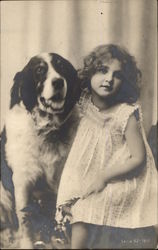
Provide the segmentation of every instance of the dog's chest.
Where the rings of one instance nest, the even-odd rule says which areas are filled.
[[[39,132],[39,131],[31,116],[27,112],[17,107],[11,110],[8,117],[6,125],[7,137],[6,150],[6,154],[8,162],[14,172],[18,173],[19,176],[24,174],[28,178],[34,176],[34,179],[39,176],[45,176],[49,185],[58,185],[62,170],[70,148],[70,144],[69,138],[71,137],[69,131],[66,131],[66,141],[61,140],[63,136],[59,136],[55,133],[49,134],[45,131]]]

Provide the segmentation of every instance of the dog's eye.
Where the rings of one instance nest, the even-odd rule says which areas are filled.
[[[41,75],[45,73],[46,72],[46,68],[42,66],[38,66],[35,71],[36,71],[36,73]]]

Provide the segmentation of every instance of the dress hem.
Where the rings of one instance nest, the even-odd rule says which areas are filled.
[[[106,223],[108,224],[94,223],[87,220],[83,220],[79,219],[71,222],[70,223],[71,225],[79,222],[90,224],[100,226],[105,226],[119,228],[130,229],[134,229],[143,228],[157,226],[157,224],[155,223],[148,224],[148,223],[145,225],[133,226],[129,227],[128,225],[128,227],[124,225],[114,225],[110,224]]]

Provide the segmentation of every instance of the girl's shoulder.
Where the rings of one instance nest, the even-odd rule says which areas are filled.
[[[131,116],[129,115],[135,114],[136,118],[141,118],[140,117],[140,115],[142,115],[141,107],[140,103],[137,102],[137,103],[130,104],[126,103],[120,104],[120,109],[119,116],[121,115],[122,117],[126,117],[127,119]],[[139,114],[139,117],[138,116]]]

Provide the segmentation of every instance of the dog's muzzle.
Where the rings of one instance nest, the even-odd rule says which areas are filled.
[[[60,96],[58,95],[56,95],[51,98],[53,99],[47,100],[43,97],[40,97],[40,100],[43,106],[47,111],[47,112],[52,113],[61,113],[63,111],[64,107],[65,99],[60,98]]]
[[[62,113],[64,110],[65,99],[67,91],[67,85],[65,80],[61,78],[59,78],[48,82],[48,81],[46,82],[40,97],[38,99],[40,108],[44,111],[53,114]]]

